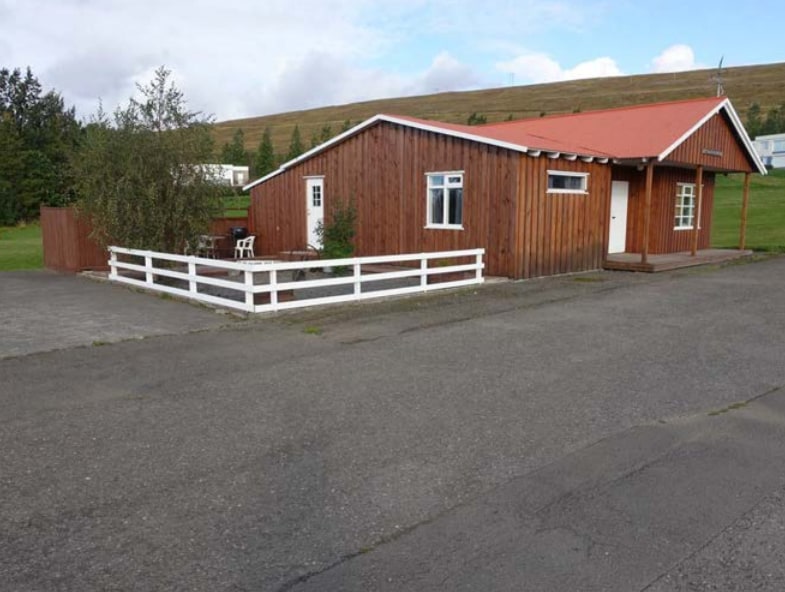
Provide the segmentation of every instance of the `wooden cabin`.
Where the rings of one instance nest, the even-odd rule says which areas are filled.
[[[709,247],[715,175],[739,171],[748,175],[766,171],[728,98],[722,97],[645,105],[476,126],[457,125],[400,116],[378,115],[281,166],[278,170],[247,185],[252,197],[248,220],[263,254],[277,254],[319,243],[315,228],[337,202],[353,200],[358,212],[356,255],[364,256],[485,247],[487,275],[525,278],[596,269],[608,264],[610,253],[635,253],[644,265],[652,254],[702,250]]]

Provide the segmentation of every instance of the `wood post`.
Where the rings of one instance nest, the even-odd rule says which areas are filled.
[[[653,186],[653,179],[654,163],[648,162],[646,169],[645,200],[644,209],[643,240],[641,255],[641,263],[646,264],[648,259],[649,241],[651,217],[652,190]]]
[[[750,185],[751,173],[747,172],[745,175],[743,186],[743,193],[741,214],[740,231],[739,250],[744,250],[746,245],[746,233]]]
[[[700,226],[700,219],[703,189],[703,165],[698,165],[696,173],[696,190],[693,214],[693,225],[691,247],[691,256],[696,256],[698,249]]]

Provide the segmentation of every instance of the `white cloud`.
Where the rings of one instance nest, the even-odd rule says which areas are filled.
[[[470,89],[479,87],[482,83],[481,78],[472,68],[456,59],[444,50],[436,56],[428,69],[417,78],[410,94],[441,92]]]
[[[652,70],[657,73],[678,72],[705,68],[706,66],[696,62],[693,49],[689,45],[683,44],[676,44],[667,48],[652,60]]]
[[[156,66],[167,65],[193,109],[215,114],[221,120],[375,98],[475,88],[491,84],[492,73],[479,71],[480,56],[499,53],[492,45],[510,43],[536,32],[584,29],[601,13],[602,0],[495,0],[479,7],[474,0],[398,0],[394,3],[379,3],[373,0],[239,0],[221,4],[207,0],[0,0],[0,64],[5,67],[31,67],[46,88],[55,87],[84,117],[95,111],[100,98],[108,112],[135,94],[135,82],[147,82]],[[586,76],[599,69],[606,73],[616,67],[597,60],[563,71],[557,65],[557,77]]]
[[[354,66],[344,57],[322,52],[313,52],[290,64],[254,96],[252,110],[258,113],[308,108],[388,97],[413,95],[476,88],[481,86],[481,78],[473,69],[457,60],[447,52],[441,52],[433,60],[427,69],[409,77],[375,68],[365,68]]]
[[[530,52],[518,56],[508,61],[496,63],[496,68],[505,73],[515,75],[516,82],[531,83],[541,83],[601,77],[620,76],[622,72],[614,60],[609,57],[602,57],[579,63],[571,68],[564,68],[556,60],[544,53]]]

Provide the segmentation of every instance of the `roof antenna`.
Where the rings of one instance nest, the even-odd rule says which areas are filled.
[[[723,75],[722,66],[723,66],[724,56],[722,56],[719,62],[716,74],[711,80],[716,82],[716,96],[719,97],[724,96],[725,94]]]

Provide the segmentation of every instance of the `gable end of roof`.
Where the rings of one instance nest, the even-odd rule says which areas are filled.
[[[745,148],[748,155],[760,174],[764,175],[768,174],[766,168],[753,146],[753,144],[742,123],[740,118],[728,98],[726,98],[711,110],[663,152],[657,156],[657,160],[661,162],[714,116],[722,110],[726,112],[733,127]]]

